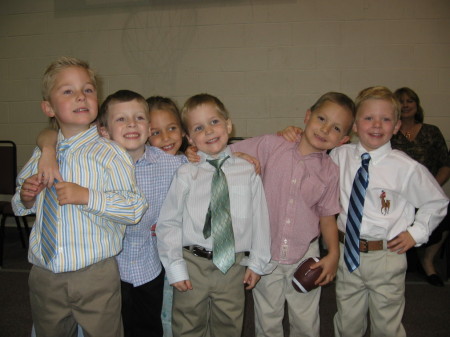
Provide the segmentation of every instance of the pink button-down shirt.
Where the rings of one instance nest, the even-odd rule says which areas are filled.
[[[304,256],[311,242],[320,235],[319,218],[336,214],[340,212],[339,199],[339,168],[324,151],[303,156],[297,151],[298,143],[292,143],[274,135],[266,135],[241,141],[231,145],[232,151],[246,153],[255,157],[260,161],[262,169],[262,176],[269,212],[271,232],[271,249],[272,259],[282,264],[293,264],[297,262]]]

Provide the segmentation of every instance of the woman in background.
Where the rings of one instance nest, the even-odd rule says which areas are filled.
[[[404,151],[408,155],[428,168],[428,169],[440,185],[444,185],[450,176],[450,158],[445,139],[437,126],[423,123],[424,115],[418,95],[410,88],[404,87],[396,90],[395,94],[401,105],[401,125],[400,132],[393,136],[391,140],[392,148]],[[442,280],[438,275],[434,265],[434,260],[447,237],[449,232],[449,214],[433,232],[427,244],[423,246],[424,250],[419,259],[426,277],[427,282],[435,286],[445,286]]]

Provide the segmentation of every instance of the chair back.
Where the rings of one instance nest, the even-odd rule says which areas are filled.
[[[0,194],[4,194],[13,195],[15,192],[15,188],[17,172],[17,151],[15,143],[11,141],[7,140],[0,140]]]

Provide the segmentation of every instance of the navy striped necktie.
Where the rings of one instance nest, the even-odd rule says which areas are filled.
[[[344,256],[345,262],[350,272],[352,272],[360,266],[360,229],[363,212],[366,191],[369,181],[368,166],[371,158],[368,152],[361,155],[362,162],[361,166],[357,172],[354,180],[349,204],[347,221],[346,226]]]

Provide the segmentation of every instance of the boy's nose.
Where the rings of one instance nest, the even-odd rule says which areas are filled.
[[[373,122],[373,126],[378,127],[380,127],[381,123],[381,121],[377,119],[374,119]]]
[[[84,101],[86,98],[86,94],[85,96],[84,92],[81,91],[78,95],[77,98],[79,101]]]
[[[323,133],[328,134],[330,130],[331,126],[326,124],[324,124],[323,126],[322,124],[321,130]]]
[[[207,134],[211,134],[213,132],[213,128],[210,126],[206,126],[205,129],[205,133]]]

